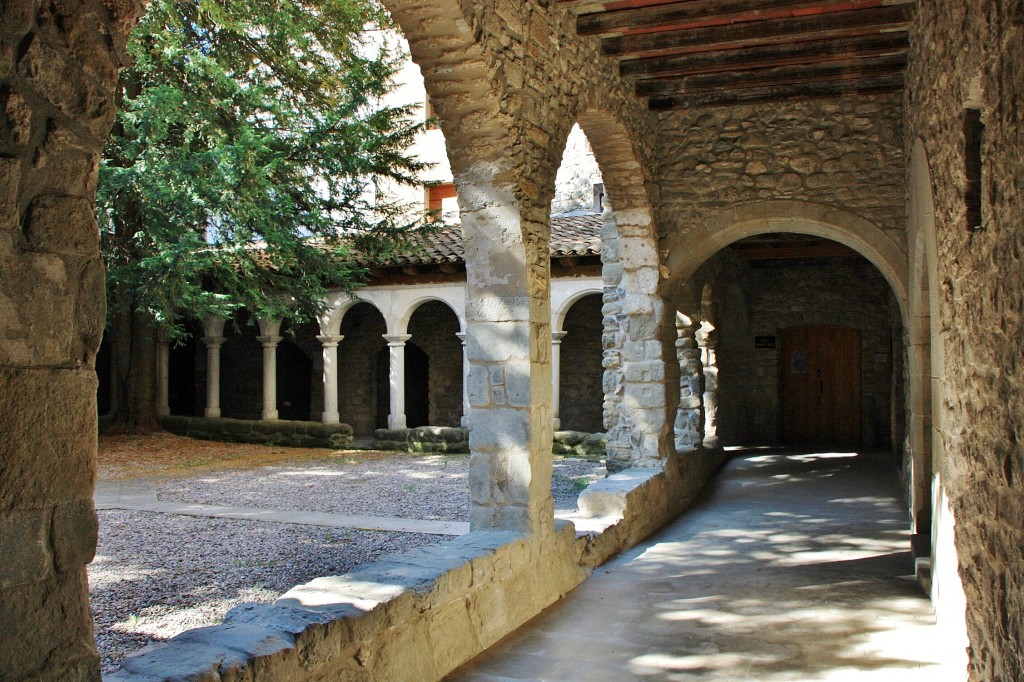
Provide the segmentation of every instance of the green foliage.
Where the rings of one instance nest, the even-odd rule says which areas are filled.
[[[135,64],[122,73],[118,118],[101,166],[97,205],[113,312],[144,312],[177,332],[179,319],[226,312],[240,305],[265,314],[306,319],[318,312],[327,286],[352,287],[361,275],[347,256],[353,248],[364,256],[383,257],[408,246],[408,239],[423,227],[421,212],[395,203],[382,191],[381,182],[411,183],[422,166],[404,151],[423,124],[413,121],[409,108],[381,107],[380,100],[388,91],[400,56],[377,29],[388,26],[388,16],[370,0],[153,0],[128,45]]]

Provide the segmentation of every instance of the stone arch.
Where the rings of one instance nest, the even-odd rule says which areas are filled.
[[[389,390],[387,380],[381,381],[378,365],[382,364],[381,355],[383,350],[383,363],[387,363],[387,343],[384,338],[387,329],[384,315],[378,307],[367,301],[355,301],[346,308],[345,318],[339,321],[339,334],[344,337],[338,344],[338,398],[340,418],[342,422],[350,424],[358,436],[368,435],[381,425],[388,412],[381,414],[379,396],[388,394]],[[388,368],[384,366],[383,373],[386,378]]]
[[[679,235],[669,249],[665,260],[668,276],[662,284],[663,291],[674,292],[708,259],[726,246],[745,237],[772,232],[808,234],[836,241],[857,251],[875,266],[889,283],[906,318],[908,284],[906,247],[904,242],[867,220],[853,213],[827,205],[791,200],[772,200],[740,205],[721,211],[693,229]]]
[[[667,389],[677,383],[679,372],[675,349],[675,313],[658,296],[659,268],[654,190],[650,178],[652,165],[639,137],[616,116],[597,107],[583,109],[577,120],[591,142],[603,178],[607,198],[605,227],[602,231],[602,259],[605,290],[604,425],[608,433],[608,469],[613,472],[634,466],[665,466],[675,454],[673,423],[678,400],[677,391]],[[664,378],[645,371],[627,371],[630,363],[655,363],[664,368]]]
[[[558,328],[563,334],[557,333],[560,359],[558,363],[558,404],[556,413],[561,429],[593,433],[602,431],[603,376],[602,361],[602,295],[600,291],[591,291],[574,297],[574,304],[566,307]]]
[[[449,300],[442,296],[430,294],[427,294],[417,297],[407,304],[400,314],[394,321],[394,329],[390,328],[390,320],[389,323],[389,334],[404,334],[408,332],[409,323],[414,315],[423,305],[434,302],[444,305],[457,318],[460,333],[465,331],[465,321],[453,301]]]
[[[928,548],[927,557],[917,556],[918,561],[926,563],[931,579],[931,598],[935,607],[937,622],[951,643],[962,643],[958,651],[966,651],[970,644],[966,620],[967,604],[961,577],[955,534],[956,519],[947,489],[944,434],[945,336],[940,319],[935,211],[930,170],[925,143],[918,137],[912,147],[908,187],[908,238],[912,247],[909,261],[911,284],[915,288],[909,300],[907,320],[909,376],[908,389],[909,444],[911,461],[911,514],[919,549],[922,544]]]
[[[603,294],[603,289],[594,286],[581,289],[573,293],[563,301],[553,315],[552,328],[553,332],[563,331],[566,316],[574,305],[581,300],[589,296]]]
[[[322,335],[333,336],[338,335],[346,313],[353,307],[364,302],[373,307],[386,320],[385,312],[376,302],[360,299],[349,293],[342,293],[334,296],[327,301],[327,311],[320,317],[320,326]]]

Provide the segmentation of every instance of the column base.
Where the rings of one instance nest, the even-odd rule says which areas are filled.
[[[340,412],[322,412],[321,423],[326,424],[340,424]]]
[[[266,410],[261,413],[261,420],[271,421],[278,420],[279,414],[278,410],[266,411]]]
[[[204,416],[210,418],[221,418],[221,412],[220,408],[206,408],[204,411]]]
[[[407,424],[406,415],[389,415],[388,420],[388,428],[393,430],[398,429],[403,429],[407,428]]]
[[[553,430],[555,431],[559,431],[561,427],[560,419],[558,418],[554,418],[553,421]]]

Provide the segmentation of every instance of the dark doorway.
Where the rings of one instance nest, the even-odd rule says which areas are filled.
[[[809,326],[785,330],[782,335],[782,352],[780,366],[783,412],[782,434],[788,444],[859,446],[861,438],[861,334],[855,329],[833,326]]]
[[[192,416],[198,416],[197,382],[196,377],[196,359],[199,341],[197,331],[189,328],[187,338],[178,344],[172,343],[169,348],[168,367],[168,399],[169,407],[171,415]]]
[[[430,421],[429,384],[429,357],[420,347],[413,343],[407,342],[405,348],[405,377],[406,421],[409,428],[429,425]]]
[[[282,340],[277,347],[276,375],[277,379],[277,407],[280,419],[306,421],[310,420],[311,386],[312,362],[301,349],[288,340]]]
[[[377,390],[376,395],[376,410],[374,420],[374,428],[388,428],[388,417],[390,413],[390,349],[386,346],[376,352],[374,373]]]

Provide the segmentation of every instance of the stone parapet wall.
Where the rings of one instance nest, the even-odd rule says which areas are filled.
[[[415,453],[441,453],[445,452],[465,454],[469,452],[469,434],[468,429],[459,427],[442,427],[429,426],[406,429],[378,429],[374,431],[375,447],[384,450]]]
[[[571,522],[557,522],[550,535],[524,535],[509,531],[474,532],[442,544],[422,547],[361,566],[346,575],[320,578],[289,591],[272,605],[244,604],[233,609],[221,625],[189,631],[125,658],[121,670],[107,677],[108,682],[155,682],[187,679],[234,680],[439,680],[538,614],[585,580],[592,570],[612,556],[638,542],[689,506],[723,460],[721,453],[700,452],[672,464],[671,470],[635,469],[595,484],[581,495],[581,508],[589,508],[595,515],[585,521],[602,529],[579,535]]]
[[[160,418],[160,424],[170,432],[184,436],[206,440],[279,445],[290,447],[322,447],[339,449],[351,446],[353,439],[352,427],[346,424],[325,424],[318,422],[279,420],[249,420],[222,418],[168,416]]]

